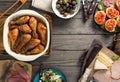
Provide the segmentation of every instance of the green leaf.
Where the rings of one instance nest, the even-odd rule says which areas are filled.
[[[26,73],[29,69],[27,65],[24,65],[23,69]]]
[[[101,10],[103,9],[102,5],[98,5],[98,9]]]
[[[103,9],[104,5],[103,7],[103,3],[104,2],[100,1],[99,0],[97,8],[100,10],[104,10]]]
[[[120,57],[120,56],[116,55],[114,55],[113,57],[112,55],[112,60],[118,60]]]

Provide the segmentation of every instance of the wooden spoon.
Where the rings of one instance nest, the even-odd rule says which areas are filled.
[[[28,0],[18,0],[22,3],[14,12],[14,13],[18,11],[27,1]]]
[[[18,0],[13,4],[6,10],[0,15],[0,18],[5,15],[9,10],[10,12],[10,8],[11,9],[20,2],[22,3],[14,12],[18,11],[27,1],[28,0]]]

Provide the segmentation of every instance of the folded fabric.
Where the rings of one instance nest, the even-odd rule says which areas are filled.
[[[32,0],[32,6],[39,9],[53,13],[52,6],[52,0]]]
[[[81,56],[79,62],[80,60],[80,68],[81,66],[80,73],[80,77],[84,74],[85,70],[90,64],[93,60],[97,54],[102,48],[103,47],[101,42],[98,40],[94,40],[91,45],[89,49]]]

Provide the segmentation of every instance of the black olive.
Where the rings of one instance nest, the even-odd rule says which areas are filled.
[[[66,3],[66,7],[69,7],[69,3]]]
[[[68,6],[71,8],[74,6],[70,5]]]
[[[70,12],[70,8],[69,7],[65,10],[68,12]]]
[[[77,6],[73,6],[72,9],[75,9],[76,7]]]

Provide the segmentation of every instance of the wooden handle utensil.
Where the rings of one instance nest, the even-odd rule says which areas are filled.
[[[22,3],[14,12],[18,11],[27,1],[28,0],[18,0],[13,4],[6,10],[0,15],[0,18],[3,16],[9,11],[16,5],[20,2]]]
[[[94,14],[93,13],[97,4],[97,0],[93,0],[90,6],[88,11],[88,15]]]
[[[27,1],[28,0],[20,0],[21,4],[22,3],[14,12],[14,13],[18,11]]]
[[[88,9],[88,7],[85,1],[86,0],[82,0],[82,4],[83,10],[84,14],[83,12],[85,20],[89,19],[88,18],[88,13],[87,15]]]

